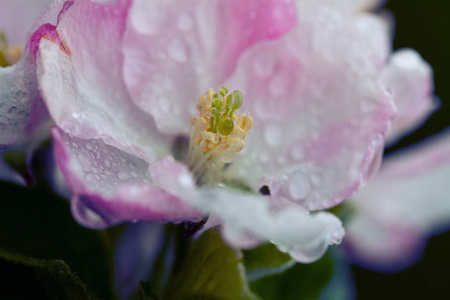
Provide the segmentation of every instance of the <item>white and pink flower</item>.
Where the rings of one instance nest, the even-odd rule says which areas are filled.
[[[381,17],[363,10],[378,6],[378,1],[247,0],[179,0],[165,1],[127,0],[105,1],[75,0],[55,2],[44,16],[39,19],[19,61],[11,67],[0,70],[0,94],[3,105],[0,109],[0,143],[6,145],[28,141],[48,118],[46,108],[56,124],[52,132],[57,163],[73,195],[71,201],[73,215],[82,226],[101,228],[128,221],[199,222],[208,218],[207,227],[221,224],[223,236],[233,246],[248,248],[270,240],[298,261],[310,262],[319,258],[331,244],[339,244],[345,232],[339,219],[323,210],[334,206],[353,195],[377,172],[381,160],[385,139],[394,140],[432,110],[430,70],[413,50],[404,50],[391,55],[389,24]],[[212,113],[211,105],[216,97],[225,99],[228,92],[204,94],[196,120],[198,97],[211,88],[219,89],[223,85],[242,92],[244,102],[235,106],[243,112],[239,115],[229,110],[226,102],[218,116]],[[386,137],[398,108],[399,116],[390,134]],[[213,126],[213,117],[222,122],[230,122]],[[271,194],[260,195],[260,188]]]
[[[86,0],[66,1],[54,32],[40,41],[37,59],[37,69],[41,93],[57,127],[52,130],[57,162],[72,192],[72,212],[79,223],[92,228],[102,228],[126,221],[197,222],[209,216],[208,227],[220,221],[224,237],[231,245],[248,248],[269,240],[298,261],[307,262],[317,260],[330,244],[339,243],[344,233],[341,222],[330,213],[317,211],[331,207],[350,197],[376,173],[380,162],[385,136],[396,111],[388,88],[395,77],[384,82],[383,74],[389,66],[386,61],[390,53],[388,26],[377,15],[337,9],[326,1],[286,1],[276,0],[254,1],[164,1],[124,0],[96,2]],[[245,148],[231,160],[228,156],[220,167],[208,165],[210,160],[217,160],[214,155],[205,159],[206,163],[197,165],[188,158],[176,161],[172,147],[179,141],[192,139],[190,119],[196,114],[197,97],[211,87],[218,88],[223,85],[241,91],[245,100],[241,109],[251,116],[254,125],[245,137]],[[199,177],[210,171],[221,180],[198,186]],[[271,196],[259,195],[258,190],[266,185]],[[247,187],[250,192],[233,188],[236,184]]]

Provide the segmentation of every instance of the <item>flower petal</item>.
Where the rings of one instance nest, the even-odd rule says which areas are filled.
[[[330,213],[323,212],[310,214],[303,208],[296,206],[283,207],[276,205],[277,201],[285,201],[276,197],[269,197],[235,191],[223,188],[196,189],[192,178],[184,165],[169,158],[160,161],[159,165],[165,165],[164,169],[152,164],[151,172],[157,184],[214,218],[219,218],[223,220],[222,231],[225,238],[230,245],[245,248],[254,247],[264,242],[270,241],[278,246],[282,251],[289,252],[293,258],[300,262],[312,262],[320,258],[325,252],[329,245],[340,243],[344,233],[340,220]],[[158,175],[154,174],[158,171]]]
[[[387,66],[381,75],[381,81],[390,89],[393,94],[398,113],[393,122],[392,128],[388,135],[387,139],[390,143],[400,136],[418,127],[437,107],[437,102],[433,96],[433,91],[432,70],[429,64],[424,61],[416,51],[409,49],[404,49],[396,52],[390,58]]]
[[[27,142],[33,139],[38,141],[44,136],[48,135],[50,121],[47,109],[45,107],[39,94],[36,73],[36,57],[37,45],[40,39],[45,36],[51,36],[54,30],[54,26],[47,22],[57,21],[54,16],[61,10],[62,5],[60,1],[55,1],[44,14],[43,8],[39,5],[32,8],[42,8],[37,13],[43,14],[38,21],[35,22],[34,27],[38,29],[30,36],[19,61],[11,67],[4,68],[0,68],[0,145],[4,145],[17,144]],[[27,30],[31,30],[31,26]]]
[[[103,139],[106,143],[150,161],[160,151],[167,150],[158,133],[150,117],[135,107],[129,96],[122,78],[122,54],[120,49],[129,5],[127,1],[118,1],[108,4],[101,4],[85,0],[66,2],[65,10],[61,13],[55,33],[56,37],[52,39],[43,39],[40,44],[38,63],[39,84],[45,101],[53,118],[59,127],[74,136],[89,139]]]
[[[157,1],[137,0],[132,3],[129,19],[129,25],[124,40],[125,65],[124,70],[125,80],[135,103],[141,108],[153,116],[159,129],[169,133],[189,133],[189,120],[196,112],[197,97],[211,87],[219,87],[233,71],[239,56],[250,46],[262,40],[275,39],[287,32],[296,24],[295,1],[269,0],[251,0],[247,1],[235,0],[198,1],[186,0],[178,0],[169,2],[162,0]]]
[[[231,176],[237,176],[256,190],[263,185],[268,185],[272,194],[295,200],[309,210],[331,207],[349,197],[377,171],[383,146],[383,138],[395,113],[395,108],[390,97],[379,83],[379,77],[389,50],[387,30],[383,21],[371,15],[365,14],[349,17],[327,7],[322,7],[307,2],[300,9],[300,23],[296,29],[278,41],[258,44],[243,55],[236,73],[227,85],[242,90],[245,100],[244,107],[250,111],[254,120],[254,126],[247,136],[245,149],[229,170]]]
[[[72,211],[78,222],[87,227],[96,228],[102,228],[123,222],[135,220],[169,222],[180,222],[184,220],[200,221],[203,217],[201,213],[185,204],[178,198],[152,185],[152,181],[148,169],[148,165],[145,161],[106,144],[101,139],[82,139],[73,137],[59,129],[54,128],[52,132],[55,150],[56,161],[74,195],[72,202]]]
[[[450,175],[450,132],[447,131],[440,136],[427,141],[422,145],[402,152],[385,161],[378,175],[351,200],[351,204],[356,208],[357,212],[355,219],[351,222],[348,229],[349,243],[358,260],[374,268],[398,269],[406,267],[416,260],[422,249],[424,241],[429,235],[437,232],[450,224],[450,188],[448,182]]]
[[[149,278],[159,254],[163,247],[166,233],[163,224],[149,223],[138,222],[140,223],[128,225],[118,242],[116,247],[115,258],[115,267],[116,289],[123,299],[129,299],[132,293],[136,290],[138,280]]]

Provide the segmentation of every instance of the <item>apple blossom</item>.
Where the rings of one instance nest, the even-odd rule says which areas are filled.
[[[54,32],[40,41],[37,62],[39,85],[45,102],[57,126],[52,132],[57,163],[73,194],[71,201],[73,215],[79,223],[92,228],[102,228],[126,221],[199,222],[209,217],[207,227],[221,222],[223,238],[234,247],[249,248],[269,240],[298,261],[310,262],[319,258],[330,244],[340,243],[344,231],[338,218],[327,212],[319,211],[333,206],[350,197],[376,173],[380,162],[385,137],[396,109],[381,77],[390,51],[388,26],[376,15],[337,9],[326,1],[292,1],[270,0],[163,1],[125,0],[95,2],[86,0],[66,1]],[[259,194],[260,189],[270,193]]]
[[[354,218],[349,222],[347,245],[354,260],[368,267],[385,271],[395,271],[410,265],[418,259],[425,243],[426,238],[448,226],[450,219],[450,202],[448,198],[448,185],[446,181],[450,175],[449,171],[450,153],[448,132],[444,132],[440,136],[431,138],[414,147],[393,153],[384,160],[380,171],[371,182],[348,202],[355,209]],[[392,140],[409,132],[424,120],[437,105],[433,95],[432,70],[415,51],[405,49],[391,57],[390,67],[385,70],[382,78],[391,83],[390,88],[398,108],[398,115],[394,122],[388,140]]]

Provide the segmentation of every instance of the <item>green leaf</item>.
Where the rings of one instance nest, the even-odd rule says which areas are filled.
[[[205,232],[198,240],[193,242],[189,245],[185,256],[182,263],[174,275],[167,289],[165,299],[228,299],[232,300],[237,299],[257,299],[249,290],[245,274],[242,253],[231,248],[224,243],[216,229]]]
[[[87,292],[92,298],[107,299],[114,299],[112,288],[111,254],[108,250],[103,232],[86,229],[78,225],[72,218],[68,201],[50,192],[27,188],[9,183],[0,182],[0,189],[3,195],[0,204],[0,257],[6,260],[21,264],[35,269],[45,286],[55,298],[86,298]]]
[[[33,268],[51,295],[56,299],[74,299],[89,298],[89,295],[85,286],[76,275],[70,269],[64,261],[54,260],[40,260],[32,258],[15,253],[8,253],[0,250],[0,256],[6,260],[21,264]]]
[[[291,267],[295,265],[295,263],[292,259],[289,254],[281,252],[277,249],[275,245],[268,243],[255,248],[250,250],[243,251],[244,257],[244,263],[246,268],[249,281],[253,281],[261,278],[267,276],[283,272]]]
[[[330,280],[333,274],[333,262],[330,256],[327,255],[317,262],[312,264],[296,264],[291,268],[282,273],[277,274],[265,277],[255,281],[251,282],[250,286],[252,291],[259,295],[261,295],[264,300],[279,299],[287,299],[291,300],[300,299],[318,299],[322,291],[326,286]]]
[[[139,281],[139,292],[138,299],[141,300],[157,300],[157,298],[155,294],[153,293],[149,282],[145,281]]]

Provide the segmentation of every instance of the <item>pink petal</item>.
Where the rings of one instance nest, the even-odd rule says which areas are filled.
[[[384,162],[379,174],[362,190],[350,202],[358,212],[349,227],[348,232],[351,247],[359,260],[372,266],[387,267],[406,267],[415,260],[422,249],[424,240],[430,235],[450,225],[450,188],[448,182],[450,178],[450,132],[447,131],[440,136],[427,141],[423,144],[399,153]]]
[[[72,211],[78,222],[85,226],[93,228],[103,228],[119,223],[135,220],[166,222],[180,222],[186,220],[200,221],[203,217],[201,213],[185,204],[178,198],[154,186],[148,171],[148,165],[145,161],[106,144],[102,140],[84,139],[73,137],[56,128],[52,131],[55,150],[56,161],[74,195],[72,202]]]
[[[57,20],[59,20],[54,37],[42,40],[40,44],[38,63],[39,84],[45,101],[53,118],[59,127],[74,136],[89,139],[103,139],[106,143],[150,161],[158,152],[167,150],[150,117],[135,107],[129,96],[122,78],[122,66],[123,56],[120,48],[126,25],[129,1],[116,1],[110,4],[101,4],[86,0],[79,0],[73,3],[69,1]]]
[[[151,170],[152,175],[158,185],[164,189],[169,191],[215,219],[219,218],[223,220],[222,231],[224,238],[230,245],[241,248],[254,247],[264,242],[270,241],[278,246],[283,252],[289,252],[294,259],[301,262],[312,262],[320,258],[325,252],[329,245],[340,243],[344,233],[340,220],[333,215],[325,212],[310,214],[299,206],[282,207],[272,204],[285,200],[223,188],[196,189],[191,176],[185,165],[168,158],[152,165]]]
[[[235,176],[257,189],[263,185],[268,185],[272,194],[295,200],[309,210],[315,210],[333,206],[349,197],[356,191],[377,171],[383,146],[383,140],[395,112],[391,97],[379,83],[379,78],[389,51],[389,39],[386,27],[383,21],[371,15],[346,16],[328,7],[323,7],[307,2],[300,6],[300,23],[296,29],[278,41],[258,44],[243,55],[236,73],[230,80],[228,86],[242,90],[244,97],[244,108],[248,109],[254,119],[254,126],[247,136],[245,149],[230,169],[230,177]]]
[[[398,114],[393,123],[392,129],[386,139],[391,142],[400,136],[419,126],[436,108],[437,104],[433,94],[433,88],[432,70],[429,64],[424,61],[416,51],[408,49],[395,52],[389,59],[387,66],[381,75],[381,80],[389,89],[393,93],[394,101],[398,110]]]
[[[54,31],[54,26],[44,22],[56,21],[55,16],[61,9],[61,3],[54,3],[41,17],[34,25],[37,30],[30,36],[19,61],[11,67],[5,68],[0,68],[0,145],[6,145],[23,143],[32,141],[37,142],[44,136],[48,135],[49,128],[48,124],[50,120],[46,109],[39,94],[36,73],[36,55],[37,45],[40,39],[45,36],[52,36]],[[42,14],[44,7],[42,7],[37,13]],[[20,8],[26,3],[18,3]],[[38,1],[36,4],[42,5],[42,1]],[[31,6],[37,10],[39,6]],[[27,31],[32,28],[30,23]]]
[[[169,3],[163,0],[158,1],[136,0],[131,6],[128,29],[124,39],[125,64],[124,69],[125,80],[135,103],[141,108],[153,116],[159,129],[169,133],[189,133],[189,120],[196,111],[197,97],[211,87],[219,87],[234,70],[238,59],[243,52],[252,45],[263,40],[275,39],[283,35],[295,25],[296,19],[294,1],[270,0],[226,0],[209,1],[177,0]]]

